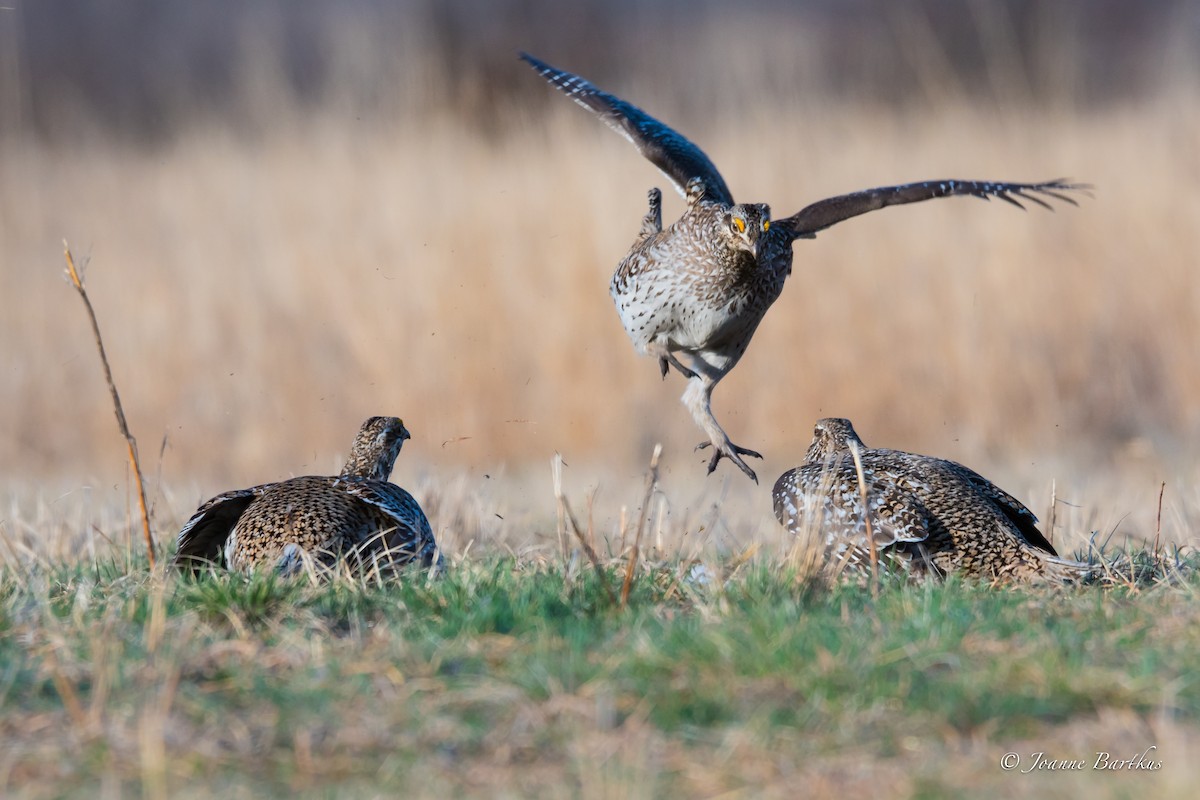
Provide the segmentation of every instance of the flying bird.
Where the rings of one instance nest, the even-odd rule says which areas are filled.
[[[660,169],[689,203],[679,219],[664,230],[661,220],[661,192],[651,190],[649,208],[634,244],[613,275],[609,289],[625,329],[639,352],[657,357],[663,378],[672,366],[689,381],[681,399],[695,421],[708,437],[697,449],[713,447],[708,473],[725,457],[757,483],[757,476],[741,456],[762,457],[758,452],[734,444],[716,420],[710,405],[713,388],[737,365],[768,308],[779,296],[792,265],[794,240],[807,239],[841,221],[883,207],[959,195],[1000,199],[1023,209],[1022,200],[1050,209],[1047,198],[1077,205],[1067,193],[1091,188],[1061,179],[1031,184],[969,180],[936,180],[864,190],[819,201],[784,219],[773,219],[768,204],[735,203],[730,189],[709,157],[687,138],[628,102],[603,91],[582,78],[522,53],[521,57],[544,78],[634,144],[640,153]]]

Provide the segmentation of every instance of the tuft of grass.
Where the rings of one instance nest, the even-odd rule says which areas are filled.
[[[231,573],[213,574],[197,580],[181,580],[179,602],[190,607],[208,621],[226,620],[243,631],[248,627],[261,627],[289,614],[296,606],[302,586],[299,582],[280,579],[274,573],[266,572],[246,576]]]
[[[1156,539],[1150,547],[1140,546],[1128,541],[1120,545],[1113,544],[1111,535],[1098,542],[1098,535],[1094,535],[1087,548],[1077,552],[1076,559],[1095,565],[1094,577],[1096,581],[1133,590],[1161,585],[1187,584],[1200,562],[1200,554],[1193,546],[1174,543],[1164,546]]]

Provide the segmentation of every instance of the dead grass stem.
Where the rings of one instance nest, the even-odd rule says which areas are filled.
[[[107,357],[97,318],[82,278],[68,245],[64,240],[64,254],[68,277],[84,304],[91,326],[107,385],[110,391],[114,410],[119,430],[127,445],[129,461],[133,471],[146,548],[151,568],[155,566],[156,561],[154,545],[150,525],[142,472],[138,456],[136,441],[129,429],[123,408]]]

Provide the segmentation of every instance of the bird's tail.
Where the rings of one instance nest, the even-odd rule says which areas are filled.
[[[1064,583],[1079,583],[1088,581],[1096,575],[1096,565],[1071,560],[1045,553],[1037,552],[1041,567],[1040,574],[1047,580]]]

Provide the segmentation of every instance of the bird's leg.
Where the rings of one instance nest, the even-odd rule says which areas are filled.
[[[710,446],[714,447],[714,453],[707,470],[710,474],[714,471],[722,457],[728,459],[757,484],[757,476],[740,456],[745,455],[762,459],[758,452],[733,444],[717,422],[711,410],[711,393],[722,374],[714,378],[707,375],[697,375],[691,379],[681,399],[692,415],[696,423],[709,437],[709,441],[701,443],[696,449],[702,449]]]
[[[665,341],[655,340],[647,344],[645,349],[647,353],[658,357],[661,376],[665,379],[671,366],[675,367],[684,377],[690,380],[697,378],[697,373],[683,365],[669,348]]]
[[[673,366],[687,379],[693,379],[697,377],[696,373],[682,364],[673,354],[669,354],[664,358],[660,358],[660,369],[664,378],[667,371],[667,363]]]

